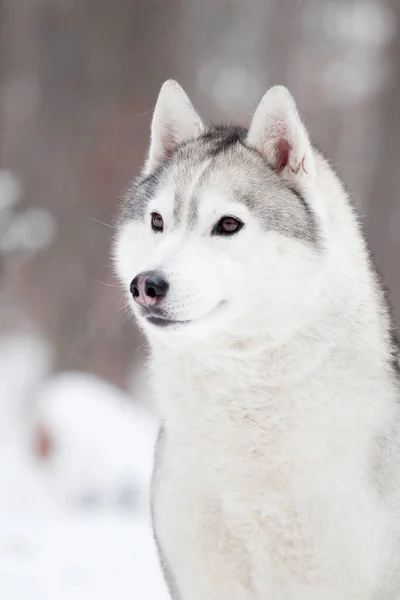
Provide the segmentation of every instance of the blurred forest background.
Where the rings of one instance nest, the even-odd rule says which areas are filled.
[[[143,494],[149,478],[156,419],[139,410],[147,393],[142,385],[144,344],[133,322],[124,314],[124,301],[112,271],[110,253],[118,204],[125,188],[140,167],[147,150],[151,115],[161,83],[170,77],[180,81],[204,120],[247,123],[266,88],[282,83],[291,89],[315,142],[337,168],[362,213],[371,246],[390,294],[396,318],[400,323],[400,0],[0,0],[0,559],[0,596],[12,600],[37,600],[166,598],[162,583],[155,584],[157,569],[148,525]]]
[[[97,221],[112,225],[121,194],[142,163],[147,147],[151,114],[161,82],[172,76],[182,83],[204,119],[247,122],[260,97],[269,86],[279,83],[287,85],[294,95],[315,140],[338,169],[364,215],[368,237],[400,318],[400,143],[400,2],[396,0],[289,0],[230,1],[216,0],[0,0],[0,166],[16,176],[21,193],[11,219],[1,221],[1,329],[37,328],[55,347],[55,369],[80,369],[96,373],[123,387],[128,383],[139,341],[133,323],[124,321],[123,302],[112,273],[110,251],[113,230]]]

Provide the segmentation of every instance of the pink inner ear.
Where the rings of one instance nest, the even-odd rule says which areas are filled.
[[[276,156],[275,161],[275,168],[279,173],[286,167],[289,161],[289,155],[292,148],[288,140],[284,138],[280,138],[275,145]]]

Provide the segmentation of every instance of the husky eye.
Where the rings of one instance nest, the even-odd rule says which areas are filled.
[[[164,222],[162,217],[159,213],[153,212],[151,215],[151,225],[153,230],[157,232],[162,232],[164,228]]]
[[[242,228],[244,224],[238,219],[233,217],[227,216],[223,216],[219,221],[214,227],[212,231],[212,235],[231,235],[238,232]]]

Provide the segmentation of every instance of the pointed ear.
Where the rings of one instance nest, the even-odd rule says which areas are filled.
[[[282,86],[275,86],[266,93],[257,108],[250,126],[247,138],[247,144],[255,148],[264,155],[272,168],[296,185],[304,183],[307,178],[313,178],[315,171],[314,157],[307,132],[300,118],[294,101],[288,90]]]
[[[147,161],[144,169],[145,173],[149,174],[166,158],[173,152],[178,145],[201,134],[203,130],[203,125],[200,118],[193,107],[187,95],[178,83],[172,80],[168,80],[161,87],[153,115],[151,129],[151,142]]]

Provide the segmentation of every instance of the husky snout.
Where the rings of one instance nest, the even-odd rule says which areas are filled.
[[[169,285],[162,273],[158,271],[146,271],[138,274],[132,281],[130,285],[130,291],[136,303],[144,307],[151,307],[157,304],[166,296]]]

